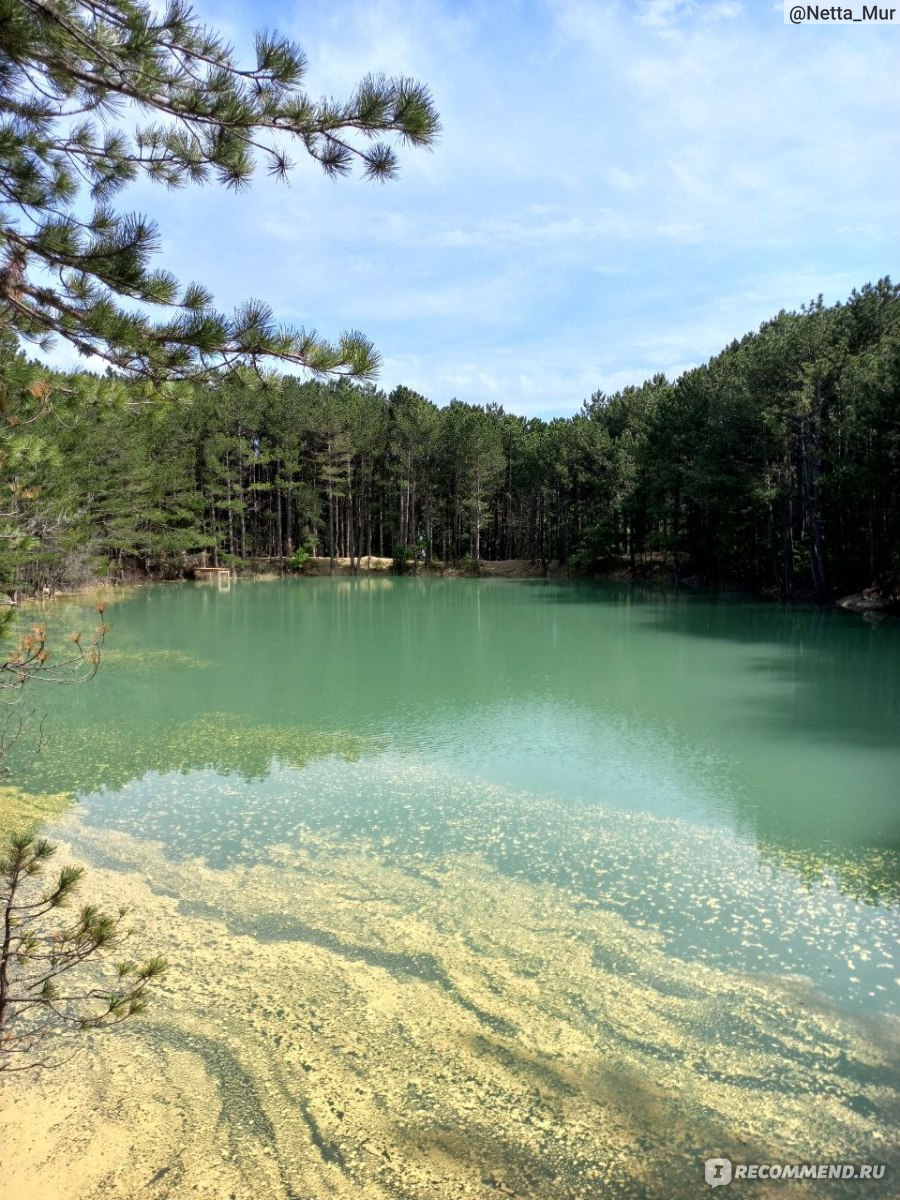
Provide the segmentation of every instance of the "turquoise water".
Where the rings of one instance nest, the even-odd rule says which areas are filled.
[[[895,1007],[897,986],[879,972],[900,890],[900,628],[829,613],[737,601],[643,594],[615,585],[505,581],[360,579],[238,585],[224,593],[208,587],[149,588],[111,611],[108,661],[95,684],[53,705],[52,735],[74,751],[23,782],[81,790],[91,822],[145,832],[177,855],[200,855],[216,866],[253,859],[302,827],[389,836],[404,847],[480,849],[501,869],[552,880],[659,927],[676,953],[696,953],[751,969],[803,970],[836,997],[879,1008]],[[177,728],[213,713],[247,735],[254,729],[335,732],[365,763],[326,762],[285,770],[264,739],[217,746],[215,738],[178,737]],[[222,803],[204,803],[219,785],[217,770],[253,780]],[[604,840],[603,860],[582,853],[585,837]],[[862,937],[874,947],[863,963],[850,953]],[[425,826],[409,821],[410,807],[431,817]],[[709,923],[708,898],[716,900],[718,920]],[[107,786],[87,791],[93,777]]]
[[[564,906],[569,933],[544,931],[541,953],[554,954],[554,936],[589,943],[588,983],[565,985],[565,1002],[591,1029],[602,981],[630,978],[674,1022],[669,1006],[698,991],[771,989],[771,1022],[706,1014],[694,1047],[742,1036],[749,1055],[777,1053],[768,1084],[785,1097],[816,1096],[816,1067],[793,1065],[785,1026],[794,1002],[884,1047],[886,1061],[855,1061],[842,1033],[822,1070],[822,1093],[839,1096],[847,1121],[863,1117],[857,1142],[809,1128],[796,1146],[866,1149],[865,1122],[888,1129],[896,1118],[897,1084],[890,1057],[896,1014],[900,980],[896,961],[900,883],[900,621],[871,623],[844,614],[570,582],[370,578],[173,586],[141,589],[108,609],[110,632],[100,676],[88,686],[45,697],[53,743],[16,781],[32,791],[71,792],[79,803],[65,835],[89,863],[146,878],[158,893],[176,897],[183,921],[211,918],[260,942],[280,928],[286,941],[327,950],[339,935],[278,910],[275,897],[302,877],[312,887],[337,879],[342,854],[374,871],[373,894],[409,919],[453,877],[470,878],[475,925],[500,945],[495,886]],[[230,884],[281,872],[262,914],[243,911],[241,900],[197,899],[185,872]],[[466,1001],[460,1016],[514,1045],[523,1019],[513,994],[495,981],[487,990],[508,1000],[490,1015],[484,999]],[[361,962],[371,965],[379,923],[358,905],[346,911]],[[461,938],[462,910],[449,906],[424,939]],[[449,948],[418,973],[425,984],[456,977]],[[665,1062],[658,1028],[641,1032],[642,1052]],[[715,1144],[743,1144],[732,1122]],[[689,1152],[703,1157],[703,1115]],[[615,921],[615,938],[596,931],[603,920]],[[91,623],[76,607],[64,622]],[[657,1195],[651,1184],[622,1194]],[[582,1194],[558,1183],[555,1195]]]

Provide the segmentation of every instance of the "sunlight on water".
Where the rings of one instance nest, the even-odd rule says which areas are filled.
[[[131,832],[161,846],[169,859],[199,858],[218,869],[267,862],[272,843],[301,845],[311,833],[348,842],[371,838],[381,861],[392,864],[399,856],[427,863],[439,855],[481,856],[485,863],[506,877],[553,886],[576,903],[621,913],[638,929],[658,930],[666,947],[681,958],[725,965],[732,969],[812,976],[830,996],[884,1011],[896,1011],[900,997],[892,959],[897,914],[883,904],[862,904],[840,862],[822,862],[813,856],[772,852],[727,830],[597,805],[573,808],[539,795],[460,776],[421,760],[385,753],[350,763],[329,756],[300,771],[274,759],[266,776],[250,786],[212,771],[152,774],[118,791],[94,794],[84,799],[89,825]],[[867,875],[859,886],[872,886]]]
[[[89,691],[51,713],[60,752],[43,756],[6,800],[7,812],[47,818],[75,794],[78,806],[51,827],[70,855],[90,866],[90,899],[131,905],[141,942],[172,963],[148,1017],[86,1044],[62,1072],[10,1085],[0,1124],[4,1196],[83,1200],[95,1197],[484,1197],[688,1197],[701,1193],[703,1160],[892,1162],[900,1105],[898,1017],[897,698],[900,639],[889,632],[756,605],[679,604],[599,589],[404,581],[374,590],[343,582],[235,588],[229,595],[148,589],[116,608],[110,662]],[[814,1195],[856,1195],[853,1184],[818,1183]],[[785,1195],[776,1183],[756,1185],[756,1196]],[[890,1178],[865,1195],[893,1195]]]
[[[71,1192],[71,1147],[62,1129],[44,1154],[60,1195],[118,1195],[140,1181],[151,1195],[347,1195],[421,1197],[500,1192],[520,1196],[689,1195],[698,1187],[698,1164],[713,1151],[742,1159],[888,1156],[898,1096],[893,1068],[900,1045],[892,1029],[858,1024],[834,1010],[804,981],[714,968],[667,954],[662,936],[554,885],[499,871],[478,854],[399,851],[363,834],[333,840],[307,831],[298,844],[270,845],[266,862],[212,869],[198,859],[174,859],[125,834],[99,834],[73,820],[66,827],[82,856],[117,867],[94,875],[102,895],[127,899],[141,917],[142,935],[174,963],[161,999],[145,1022],[91,1047],[92,1068],[28,1091],[18,1120],[40,1105],[91,1113],[93,1136],[74,1165],[79,1192]]]

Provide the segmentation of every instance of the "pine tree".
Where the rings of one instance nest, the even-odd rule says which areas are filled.
[[[85,903],[73,917],[69,908],[84,875],[83,868],[64,866],[48,886],[43,886],[46,870],[57,849],[31,829],[15,830],[0,841],[0,1074],[54,1065],[72,1033],[118,1023],[146,1009],[148,988],[167,968],[159,956],[141,963],[125,960],[109,964],[106,956],[127,941],[131,933],[123,925],[126,908],[111,914]],[[23,692],[33,680],[63,685],[87,682],[96,674],[107,626],[101,624],[87,641],[78,633],[71,634],[69,651],[53,656],[44,625],[34,625],[7,656],[0,656],[0,762],[22,737],[29,714],[22,714]],[[12,613],[0,610],[0,639],[8,632]],[[40,736],[31,753],[41,752]]]
[[[243,69],[221,37],[200,25],[182,0],[170,0],[163,13],[139,0],[0,0],[0,317],[20,335],[42,344],[60,334],[83,353],[97,355],[133,376],[152,380],[189,377],[206,370],[271,357],[316,369],[365,376],[376,370],[377,356],[368,340],[352,331],[332,345],[311,332],[279,326],[265,303],[248,301],[229,318],[215,310],[207,290],[194,282],[182,288],[168,271],[150,268],[159,237],[153,221],[113,209],[114,196],[140,175],[171,188],[214,180],[234,190],[246,186],[260,160],[275,177],[285,178],[293,165],[283,147],[293,142],[331,177],[346,175],[357,165],[368,180],[388,180],[398,171],[396,144],[428,147],[440,128],[428,88],[409,78],[365,77],[348,100],[312,100],[303,88],[306,61],[300,47],[272,33],[257,35],[254,65]],[[129,132],[121,121],[128,110],[146,111],[152,119]],[[168,320],[155,320],[147,305],[170,309]]]
[[[30,833],[12,834],[0,854],[0,1072],[30,1070],[54,1064],[68,1034],[119,1023],[145,1010],[149,985],[165,971],[166,963],[158,956],[141,963],[121,961],[104,969],[104,954],[121,945],[128,935],[122,927],[126,909],[110,915],[87,903],[72,919],[67,909],[83,877],[82,868],[63,867],[48,888],[40,888],[42,876],[56,849],[51,843]]]

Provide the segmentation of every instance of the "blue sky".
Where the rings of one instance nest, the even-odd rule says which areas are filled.
[[[431,85],[444,128],[434,152],[405,152],[398,182],[328,181],[309,163],[299,165],[289,189],[260,175],[249,192],[237,196],[213,188],[170,193],[141,184],[122,201],[157,217],[164,245],[159,264],[208,284],[224,309],[250,296],[266,298],[280,318],[335,336],[348,327],[364,330],[382,354],[381,387],[405,383],[436,401],[494,402],[528,415],[570,415],[597,388],[610,391],[662,371],[674,377],[784,308],[795,308],[822,292],[828,303],[898,268],[900,197],[900,27],[785,26],[779,0],[416,0],[293,0],[255,7],[201,0],[195,10],[249,56],[255,26],[274,27],[298,40],[309,56],[309,91],[343,96],[369,70],[415,75]]]

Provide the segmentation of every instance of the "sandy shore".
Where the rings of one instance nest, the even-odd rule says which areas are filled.
[[[477,577],[529,578],[544,577],[545,573],[541,563],[525,559],[491,561],[481,560]],[[359,561],[360,573],[376,573],[390,571],[393,565],[393,558],[363,556]],[[307,568],[307,574],[326,575],[332,573],[328,557],[310,558]],[[353,560],[346,558],[335,558],[333,574],[345,575],[354,573]],[[442,574],[450,578],[460,573],[450,566],[444,569],[438,564],[426,570],[423,564],[419,564],[419,570],[422,575]],[[555,561],[549,565],[547,574],[552,577],[565,576],[565,568]]]
[[[833,1012],[802,980],[742,976],[664,955],[658,936],[546,885],[500,875],[477,856],[387,861],[377,843],[339,844],[311,835],[302,846],[273,846],[267,864],[214,871],[198,859],[175,864],[150,845],[123,834],[93,833],[72,816],[62,825],[94,862],[116,861],[122,870],[90,869],[91,900],[132,905],[140,944],[164,954],[172,965],[148,1014],[110,1034],[85,1037],[75,1058],[57,1071],[5,1080],[0,1115],[0,1172],[5,1200],[260,1200],[449,1200],[518,1197],[522,1200],[672,1199],[700,1194],[704,1158],[727,1152],[739,1161],[889,1160],[892,1130],[873,1114],[897,1111],[898,1097],[887,1080],[900,1048],[894,1025],[871,1032]],[[850,1195],[794,1183],[790,1196]],[[785,1197],[784,1185],[758,1183],[754,1197]]]

